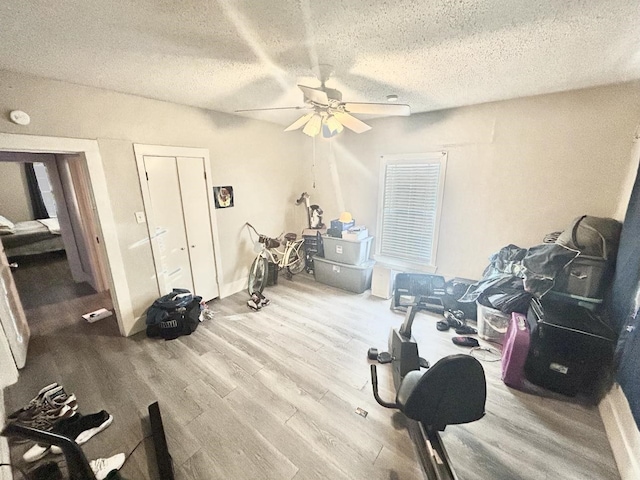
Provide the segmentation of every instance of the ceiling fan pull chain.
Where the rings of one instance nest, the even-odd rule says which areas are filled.
[[[313,153],[312,168],[312,172],[313,188],[315,191],[316,185],[315,171],[316,159],[316,137],[312,137],[313,141]]]

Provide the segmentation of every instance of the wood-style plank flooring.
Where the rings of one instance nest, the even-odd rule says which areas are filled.
[[[313,277],[302,274],[265,290],[272,303],[256,313],[248,309],[244,292],[210,303],[216,318],[202,324],[193,335],[166,342],[139,336],[120,338],[114,317],[90,325],[80,318],[91,300],[87,296],[26,309],[33,333],[27,364],[17,384],[5,390],[6,411],[11,411],[27,402],[41,386],[56,380],[78,396],[81,412],[91,413],[105,408],[115,416],[114,424],[82,447],[89,459],[130,451],[148,433],[147,405],[159,400],[178,480],[249,479],[424,479],[402,415],[380,407],[372,397],[367,350],[371,345],[384,349],[390,328],[400,324],[404,316],[389,310],[389,301],[363,294],[356,295],[314,282]],[[460,480],[565,479],[619,479],[616,466],[596,407],[570,399],[534,396],[507,388],[500,380],[500,362],[483,362],[488,382],[486,417],[472,424],[448,427],[442,436]],[[451,343],[452,334],[435,330],[436,315],[418,314],[413,328],[423,356],[433,363],[444,355],[468,351]],[[146,439],[120,471],[129,480],[156,479],[152,443]],[[388,365],[380,366],[382,396],[393,398]],[[12,460],[18,463],[26,446],[12,446]],[[354,412],[358,406],[368,412],[366,419]]]

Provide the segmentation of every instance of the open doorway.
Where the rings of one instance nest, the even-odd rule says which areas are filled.
[[[3,190],[0,194],[0,214],[11,227],[8,233],[0,237],[13,268],[13,277],[32,332],[63,327],[65,322],[77,322],[81,314],[101,308],[109,309],[113,307],[109,290],[106,261],[99,240],[98,228],[84,154],[34,153],[0,151],[0,176],[3,180]]]
[[[88,172],[88,177],[93,205],[98,221],[98,235],[107,263],[107,273],[109,289],[115,312],[119,333],[125,337],[137,332],[136,327],[137,318],[134,314],[131,294],[117,234],[116,225],[110,199],[107,188],[107,183],[102,160],[97,140],[32,135],[10,134],[0,133],[0,151],[32,153],[83,154]]]

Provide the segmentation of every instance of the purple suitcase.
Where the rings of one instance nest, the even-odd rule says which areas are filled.
[[[530,342],[530,334],[529,327],[526,316],[519,313],[514,312],[511,317],[504,340],[502,355],[502,379],[506,385],[518,389],[523,388],[524,374],[524,367],[528,354]]]

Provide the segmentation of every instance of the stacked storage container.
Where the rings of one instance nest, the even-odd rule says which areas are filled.
[[[528,380],[535,384],[560,393],[571,396],[581,393],[594,394],[600,389],[600,383],[613,363],[614,348],[616,335],[605,319],[596,313],[603,301],[604,291],[614,267],[621,228],[621,224],[614,219],[583,216],[575,219],[570,227],[559,236],[556,243],[581,252],[555,279],[553,289],[542,297],[542,301],[532,300],[527,316],[530,335],[530,344],[524,371]]]
[[[323,236],[324,259],[318,256],[314,257],[314,276],[317,281],[322,283],[357,293],[361,293],[370,288],[373,268],[375,262],[369,260],[369,256],[373,237],[368,237],[361,240],[350,240],[328,236]]]
[[[575,219],[570,227],[558,237],[556,243],[581,252],[556,278],[553,290],[548,293],[548,298],[565,303],[571,303],[595,311],[603,303],[604,287],[613,272],[621,229],[621,224],[614,219],[583,216]]]
[[[605,371],[611,368],[614,352],[615,334],[612,328],[596,314],[582,307],[565,303],[542,301],[532,301],[527,317],[531,337],[528,355],[525,365],[525,373],[528,380],[547,389],[571,396],[581,393],[594,394],[599,388]]]

